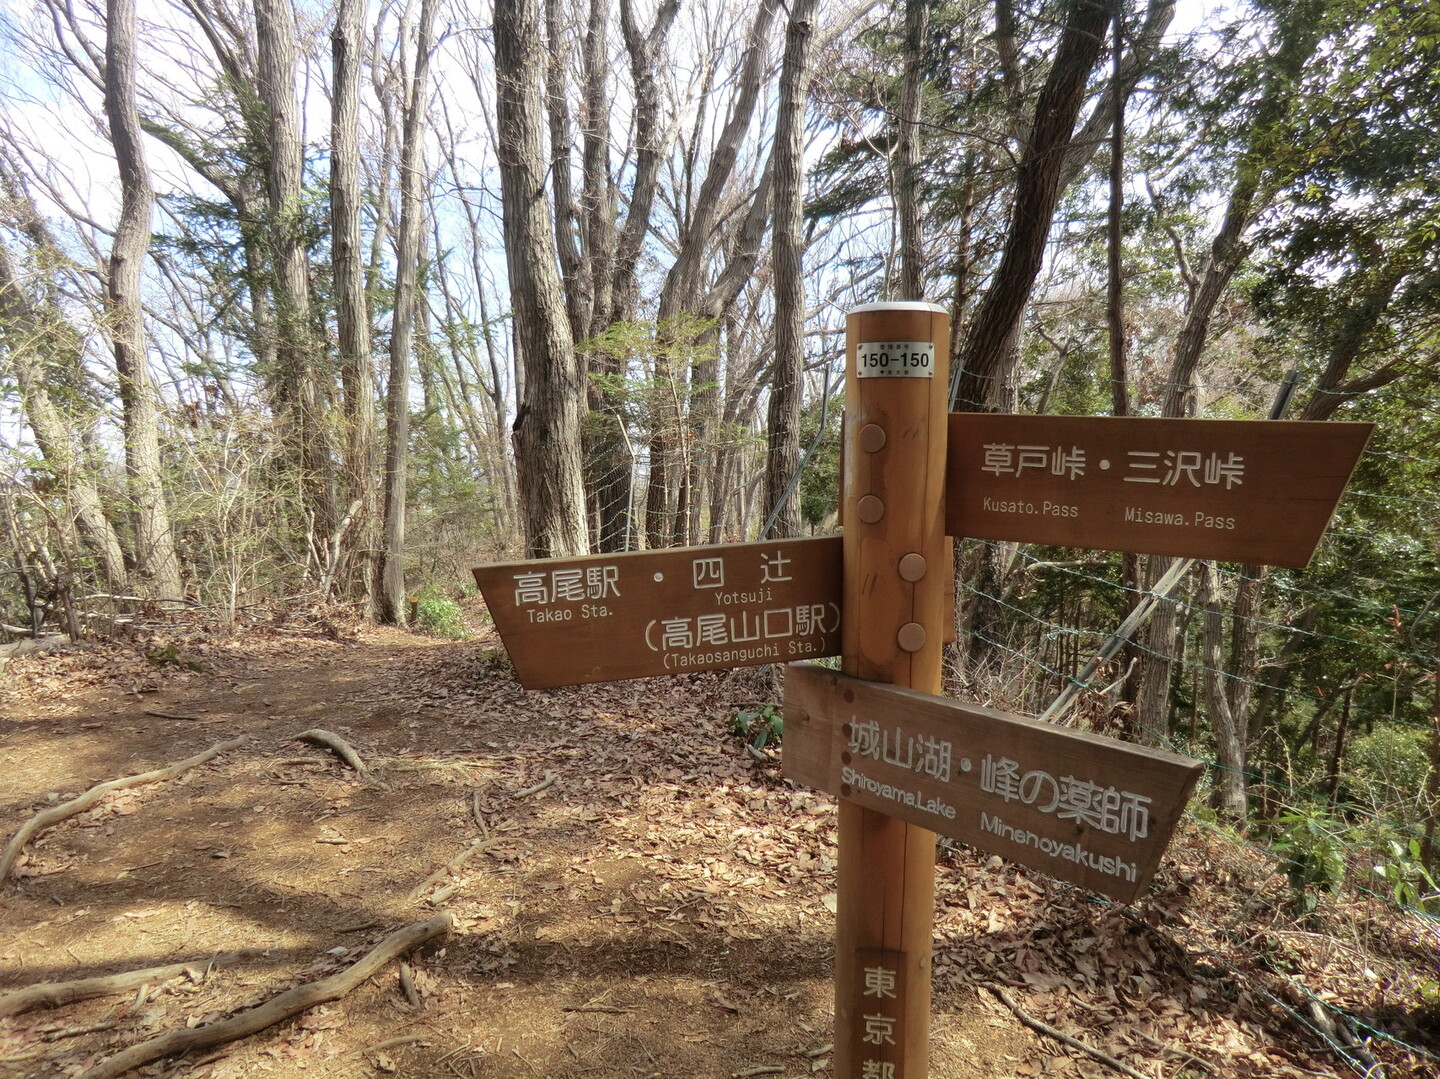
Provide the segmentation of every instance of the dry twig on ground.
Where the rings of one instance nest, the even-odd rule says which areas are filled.
[[[195,970],[222,969],[265,954],[263,949],[244,949],[213,957],[120,973],[62,982],[39,983],[0,995],[0,1017],[15,1015],[39,1007],[56,1007],[97,997],[127,993],[144,985],[159,984]]]
[[[491,848],[499,842],[498,837],[485,840],[475,840],[450,861],[435,871],[412,889],[407,897],[413,901],[428,892],[430,888],[446,876],[455,872],[475,855]]]
[[[415,923],[391,934],[351,967],[321,980],[293,988],[260,1005],[226,1019],[192,1028],[177,1029],[131,1047],[86,1071],[79,1079],[111,1079],[159,1059],[238,1040],[286,1020],[309,1009],[341,998],[368,979],[389,962],[428,941],[451,931],[452,918],[447,912],[423,922]]]
[[[6,879],[25,844],[40,831],[89,809],[99,802],[110,792],[170,779],[207,761],[221,753],[244,744],[246,737],[242,736],[218,744],[201,753],[161,769],[113,780],[96,785],[77,797],[38,812],[18,830],[0,854],[0,883]]]
[[[1068,1034],[1035,1018],[1023,1010],[1010,994],[1001,986],[988,982],[982,984],[1012,1011],[1018,1020],[1031,1029],[1057,1040],[1070,1047],[1086,1054],[1097,1061],[1132,1079],[1148,1079],[1144,1075],[1112,1056],[1075,1038]]]
[[[546,789],[555,784],[558,778],[556,773],[547,771],[543,779],[537,783],[515,793],[513,797],[517,799],[529,797]]]

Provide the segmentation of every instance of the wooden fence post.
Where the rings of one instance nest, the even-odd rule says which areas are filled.
[[[847,314],[847,346],[843,544],[844,560],[842,664],[846,674],[938,694],[941,688],[942,648],[950,613],[951,542],[946,536],[944,506],[948,380],[949,320],[943,308],[927,302],[865,304]],[[845,801],[843,789],[839,815],[835,1068],[836,1079],[923,1079],[928,1073],[935,833]]]

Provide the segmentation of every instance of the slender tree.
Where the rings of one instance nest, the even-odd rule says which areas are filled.
[[[798,535],[800,527],[798,488],[790,483],[799,466],[799,427],[804,355],[804,308],[802,212],[803,140],[804,119],[810,76],[810,52],[816,6],[813,0],[797,0],[791,5],[782,70],[776,137],[774,236],[775,291],[775,347],[771,371],[764,505],[774,522],[770,534],[780,537]]]
[[[278,401],[305,501],[312,559],[316,568],[323,567],[330,539],[339,522],[334,505],[334,459],[325,418],[326,386],[321,376],[319,343],[312,321],[306,235],[308,223],[303,197],[303,160],[299,101],[296,86],[298,58],[295,37],[295,15],[291,0],[255,0],[257,90],[265,111],[266,137],[264,144],[269,245],[273,261]]]
[[[422,0],[415,36],[415,57],[406,88],[399,165],[401,196],[400,224],[396,255],[396,277],[386,398],[383,539],[378,569],[377,604],[380,620],[392,624],[403,624],[407,619],[404,559],[409,430],[409,383],[417,314],[417,279],[423,239],[424,135],[428,97],[431,38],[437,0]]]
[[[105,111],[121,181],[121,206],[106,274],[107,323],[114,352],[121,403],[127,476],[135,526],[134,579],[150,596],[165,602],[182,599],[181,569],[170,521],[159,441],[160,398],[148,365],[141,290],[142,273],[150,241],[154,194],[145,154],[136,101],[136,16],[134,0],[108,0],[104,77]]]
[[[542,142],[544,128],[539,80],[544,69],[541,14],[537,0],[496,0],[494,26],[497,91],[497,149],[500,166],[504,235],[514,317],[514,332],[525,374],[523,394],[515,421],[516,454],[527,551],[533,557],[572,555],[589,551],[581,461],[581,421],[585,391],[557,273],[552,221],[546,196],[546,162]]]
[[[343,475],[348,527],[341,538],[349,537],[351,578],[347,592],[363,601],[367,618],[374,614],[372,583],[376,576],[377,534],[375,392],[365,265],[362,247],[359,131],[363,0],[341,0],[331,36],[333,81],[330,159],[330,205],[332,260],[340,373],[344,419]]]

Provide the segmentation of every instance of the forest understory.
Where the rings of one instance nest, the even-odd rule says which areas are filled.
[[[493,637],[456,642],[296,616],[219,636],[200,625],[158,620],[126,638],[13,658],[0,674],[0,840],[8,841],[27,820],[103,782],[161,768],[229,740],[246,740],[180,775],[117,791],[27,841],[0,891],[0,1078],[101,1075],[119,1052],[174,1030],[201,1030],[304,984],[342,974],[392,932],[448,914],[451,930],[397,956],[344,995],[250,1036],[141,1065],[133,1074],[173,1076],[745,1077],[830,1075],[836,807],[830,797],[790,786],[772,753],[760,760],[728,731],[736,709],[778,699],[778,671],[699,675],[540,692],[521,691]],[[1313,916],[1299,920],[1274,859],[1192,819],[1183,825],[1147,897],[1127,908],[964,848],[944,848],[937,877],[931,1076],[959,1079],[1022,1076],[1268,1077],[1440,1075],[1440,1008],[1435,997],[1436,922],[1351,892],[1323,898]],[[111,996],[18,1011],[14,990],[181,963]],[[320,728],[355,750],[362,772],[316,741],[295,738]]]

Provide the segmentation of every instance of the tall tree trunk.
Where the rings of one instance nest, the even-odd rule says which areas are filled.
[[[1194,414],[1195,373],[1204,350],[1213,314],[1234,275],[1250,254],[1243,235],[1267,205],[1277,185],[1269,173],[1274,154],[1286,137],[1286,125],[1282,124],[1298,91],[1299,77],[1322,35],[1325,0],[1303,0],[1287,9],[1277,30],[1278,42],[1266,71],[1264,91],[1252,112],[1253,117],[1222,222],[1210,246],[1176,343],[1162,404],[1162,416],[1177,417]]]
[[[378,571],[377,601],[379,618],[385,623],[403,625],[407,618],[404,558],[408,455],[408,389],[418,293],[417,279],[422,243],[423,192],[425,173],[423,149],[432,27],[437,0],[423,0],[415,33],[415,59],[405,97],[402,142],[399,161],[401,208],[396,260],[397,265],[386,399],[386,436],[384,478],[383,531]]]
[[[1173,644],[1176,634],[1177,603],[1168,596],[1157,601],[1146,632],[1147,647],[1143,651],[1137,700],[1137,726],[1142,740],[1151,744],[1167,748],[1171,733],[1171,681],[1174,659]],[[1165,556],[1152,556],[1146,560],[1146,588],[1152,588],[1169,571],[1175,560]]]
[[[318,342],[312,323],[305,237],[306,217],[303,205],[303,159],[296,79],[297,57],[292,0],[256,0],[258,90],[267,114],[267,194],[274,277],[276,331],[275,362],[279,404],[286,424],[290,451],[304,497],[314,569],[324,565],[326,544],[337,522],[334,504],[333,459],[323,417],[325,395],[318,373]]]
[[[1284,138],[1282,121],[1290,109],[1300,74],[1316,46],[1322,30],[1320,15],[1325,0],[1304,0],[1287,10],[1277,29],[1277,43],[1259,102],[1252,111],[1251,125],[1224,216],[1200,272],[1176,344],[1162,402],[1162,415],[1173,419],[1196,414],[1195,374],[1206,343],[1213,313],[1249,252],[1243,236],[1268,201],[1275,184],[1266,177],[1275,151]],[[1168,650],[1169,633],[1173,625],[1173,604],[1162,604],[1152,621],[1142,667],[1138,707],[1140,727],[1163,731],[1167,726],[1169,688],[1173,662]],[[1158,580],[1173,560],[1157,556],[1150,558],[1149,578]]]
[[[134,577],[152,598],[175,601],[182,598],[181,568],[172,532],[163,481],[159,434],[159,398],[147,361],[140,279],[149,245],[154,196],[143,144],[136,101],[136,17],[134,0],[108,0],[106,54],[104,74],[106,114],[120,175],[122,203],[107,271],[108,322],[114,351],[121,402],[127,476],[135,526]]]
[[[684,323],[685,314],[702,314],[702,278],[707,255],[713,248],[725,190],[735,170],[742,142],[751,125],[763,87],[770,32],[778,7],[778,0],[762,0],[750,25],[737,77],[738,89],[726,121],[709,156],[706,171],[681,232],[677,255],[664,280],[658,304],[657,384],[663,397],[656,423],[652,425],[650,452],[651,477],[647,495],[647,532],[652,546],[667,544],[681,529],[673,518],[690,478],[680,440],[689,423],[689,371],[679,363],[680,353],[693,347],[694,328]]]
[[[1066,0],[1066,24],[1023,143],[1010,219],[1000,264],[976,311],[970,327],[952,353],[951,407],[961,411],[986,411],[1000,405],[1015,362],[1022,315],[1039,270],[1061,190],[1064,168],[1089,78],[1099,60],[1115,0]],[[996,545],[986,544],[980,550],[968,612],[970,665],[978,670],[988,655],[1000,613],[997,596],[1001,588]],[[1004,55],[1013,43],[1013,15],[1008,0],[997,5],[1003,69],[1012,70]]]
[[[903,67],[898,125],[898,137],[895,191],[899,220],[901,265],[898,298],[902,300],[924,300],[927,279],[926,248],[922,228],[920,126],[922,107],[923,60],[928,20],[928,0],[905,0],[904,10],[905,22]]]
[[[1247,764],[1246,716],[1232,712],[1225,684],[1223,612],[1216,591],[1214,562],[1202,561],[1196,566],[1200,581],[1198,601],[1204,612],[1202,653],[1201,657],[1206,705],[1216,741],[1218,765],[1215,788],[1216,809],[1233,823],[1244,824],[1248,809],[1246,776]]]
[[[1107,316],[1109,344],[1111,414],[1122,418],[1130,413],[1123,259],[1124,159],[1125,144],[1124,133],[1126,92],[1123,73],[1123,55],[1124,5],[1118,3],[1112,26],[1112,72],[1110,94],[1113,115],[1110,142],[1108,219],[1107,224]],[[1121,570],[1127,616],[1139,603],[1139,557],[1126,551],[1121,556]],[[1139,647],[1132,641],[1126,641],[1121,659],[1124,680],[1120,696],[1123,700],[1133,702],[1138,686]]]
[[[775,342],[770,389],[765,480],[765,509],[774,522],[769,534],[777,538],[799,535],[801,521],[797,488],[786,489],[799,466],[799,426],[804,363],[804,305],[802,212],[803,192],[803,129],[810,77],[810,51],[816,0],[796,0],[791,4],[780,82],[780,97],[776,127],[774,236],[775,318]]]
[[[1009,376],[1017,327],[1040,267],[1060,193],[1063,170],[1089,80],[1103,49],[1106,27],[1111,19],[1116,0],[1066,0],[1066,23],[1047,80],[1041,92],[1020,161],[1011,216],[1001,260],[960,351],[951,402],[962,411],[987,411],[999,398],[1001,387]]]
[[[360,161],[358,136],[362,57],[362,0],[341,0],[331,38],[334,86],[331,129],[330,186],[333,268],[340,373],[345,424],[343,467],[346,503],[360,505],[350,519],[347,594],[363,601],[363,616],[373,617],[377,535],[375,390],[361,229]]]
[[[515,333],[524,366],[524,388],[515,427],[519,484],[528,553],[532,558],[586,553],[589,549],[581,461],[581,421],[585,395],[560,286],[545,186],[546,162],[542,147],[543,122],[538,78],[544,66],[538,0],[496,0],[494,22],[497,83],[498,145],[506,253],[514,312]]]

